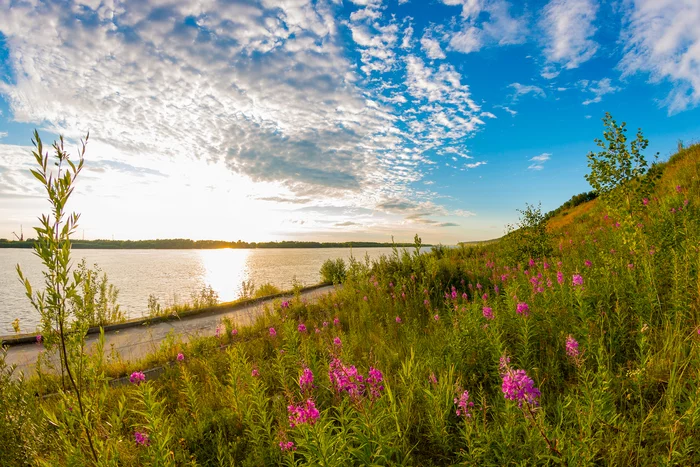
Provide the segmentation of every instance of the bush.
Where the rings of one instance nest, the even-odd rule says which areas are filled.
[[[322,265],[320,271],[322,282],[327,282],[336,284],[344,282],[346,275],[346,266],[342,257],[334,260],[330,259],[326,260]]]

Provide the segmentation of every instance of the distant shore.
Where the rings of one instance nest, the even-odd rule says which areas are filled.
[[[266,242],[246,242],[240,241],[232,242],[216,240],[162,239],[152,240],[76,240],[71,242],[72,248],[77,249],[218,249],[231,248],[235,249],[314,248],[365,248],[386,247],[411,248],[416,246],[412,243],[351,242],[318,242],[296,241]],[[31,239],[21,241],[9,241],[5,239],[0,239],[0,248],[32,248],[35,240]],[[428,247],[433,246],[424,244],[421,247]]]

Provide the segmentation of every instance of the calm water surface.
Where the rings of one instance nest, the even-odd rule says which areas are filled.
[[[73,250],[75,265],[84,257],[89,266],[97,263],[108,275],[109,281],[119,288],[120,292],[118,303],[131,318],[147,314],[147,301],[150,294],[156,295],[162,305],[186,302],[192,293],[200,291],[204,286],[211,286],[219,295],[220,301],[230,301],[240,297],[242,281],[252,280],[256,286],[269,282],[282,289],[290,289],[295,278],[306,286],[320,282],[320,266],[327,258],[348,258],[351,254],[350,248],[325,248],[321,249],[232,249],[210,250]],[[15,265],[19,263],[36,291],[43,288],[42,265],[29,249],[0,249],[0,335],[12,333],[11,321],[19,317],[22,332],[32,332],[39,322],[39,316],[29,303],[15,270]],[[352,255],[363,260],[366,253],[372,259],[391,254],[391,248],[352,248]]]

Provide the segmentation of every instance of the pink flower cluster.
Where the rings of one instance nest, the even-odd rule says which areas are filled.
[[[131,374],[129,379],[131,383],[138,385],[142,382],[146,382],[145,381],[146,378],[144,373],[140,371],[136,371],[138,372],[134,372]]]
[[[331,362],[329,368],[329,378],[336,392],[340,393],[345,392],[354,400],[358,400],[368,391],[370,399],[374,400],[379,397],[381,392],[384,388],[382,384],[383,378],[382,372],[370,366],[367,379],[353,366],[346,366],[339,358],[334,358]]]
[[[483,307],[482,311],[483,315],[486,319],[491,320],[494,318],[492,308],[488,307]]]
[[[291,441],[286,442],[282,441],[280,441],[279,445],[280,449],[284,452],[292,450],[292,451],[297,449],[296,448],[293,442]]]
[[[303,333],[305,333],[307,330],[307,328],[304,323],[300,323],[298,326],[298,332]]]
[[[299,385],[303,393],[304,392],[308,392],[316,386],[313,384],[314,378],[313,372],[308,368],[304,368],[299,380]]]
[[[471,417],[470,408],[474,406],[473,402],[469,401],[469,393],[465,390],[460,396],[459,398],[454,398],[454,402],[457,406],[456,415],[459,416],[463,416],[468,418]]]
[[[521,315],[526,317],[529,316],[529,308],[528,304],[524,302],[521,302],[517,304],[516,308],[516,312]]]
[[[288,418],[290,427],[293,428],[299,425],[307,423],[312,426],[319,418],[320,414],[312,399],[307,399],[304,405],[288,405]]]
[[[583,277],[579,274],[574,274],[572,278],[572,282],[574,287],[579,286],[583,286]]]
[[[150,440],[148,434],[142,432],[136,431],[134,433],[134,437],[137,444],[144,446],[149,446],[150,444]]]
[[[534,385],[534,381],[528,376],[525,370],[517,369],[518,370],[511,369],[509,365],[510,359],[504,355],[500,361],[500,365],[502,381],[502,391],[506,399],[518,402],[518,406],[522,407],[523,402],[531,406],[538,406],[541,393]]]
[[[578,358],[580,354],[579,343],[570,335],[568,335],[565,346],[566,352],[568,356],[574,359]]]

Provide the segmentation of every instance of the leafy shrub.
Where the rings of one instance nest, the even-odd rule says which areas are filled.
[[[322,282],[332,283],[336,284],[344,282],[346,275],[346,266],[344,261],[341,257],[334,260],[328,259],[321,265],[320,273]]]

